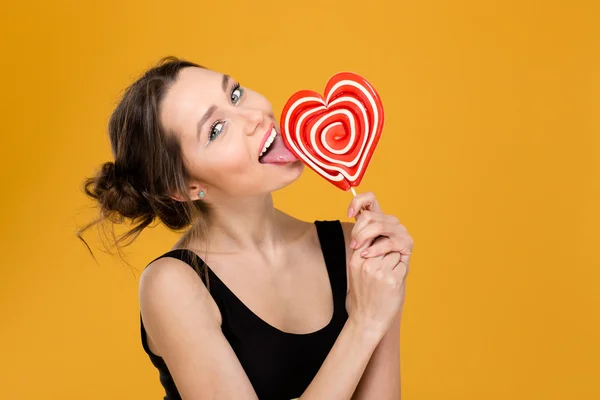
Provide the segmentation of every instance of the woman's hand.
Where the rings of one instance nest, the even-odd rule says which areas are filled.
[[[356,217],[356,223],[352,231],[352,241],[350,247],[354,249],[361,249],[360,254],[362,258],[371,258],[385,255],[392,252],[396,252],[400,253],[400,262],[408,268],[414,245],[414,241],[405,228],[395,216],[384,214],[381,209],[373,193],[366,193],[362,194],[358,194],[352,201],[347,212],[349,217]],[[370,244],[366,248],[362,249],[366,244]]]
[[[396,218],[383,214],[373,194],[368,193],[355,196],[350,206],[348,216],[357,216],[357,221],[351,233],[352,239],[351,246],[354,250],[349,263],[349,286],[347,310],[350,318],[381,338],[385,333],[401,309],[404,301],[406,275],[413,245],[412,239]]]

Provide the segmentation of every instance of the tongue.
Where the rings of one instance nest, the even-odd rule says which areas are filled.
[[[298,160],[294,154],[288,150],[279,134],[277,134],[273,142],[265,155],[258,160],[263,164],[276,163],[286,163],[293,162]]]

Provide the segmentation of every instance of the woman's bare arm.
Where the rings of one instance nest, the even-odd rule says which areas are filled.
[[[157,351],[167,365],[181,397],[186,400],[215,399],[258,399],[253,388],[235,354],[223,334],[215,313],[215,303],[207,289],[195,271],[182,261],[172,258],[161,258],[147,267],[142,274],[140,281],[140,306],[145,329]]]
[[[401,400],[400,352],[400,332],[401,312],[391,327],[380,342],[375,350],[351,400],[368,400],[372,399],[389,400]]]
[[[401,396],[400,353],[400,328],[402,312],[400,312],[391,327],[379,343],[370,360],[354,394],[351,400],[368,400],[372,399],[391,400],[399,400]],[[354,250],[350,246],[352,230],[355,224],[350,222],[343,222],[342,225],[346,242],[346,253],[347,263],[349,264],[351,255]]]

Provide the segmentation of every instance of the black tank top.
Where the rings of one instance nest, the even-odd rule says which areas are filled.
[[[284,332],[263,321],[239,300],[217,276],[214,272],[207,267],[210,284],[210,292],[222,315],[222,331],[238,358],[260,400],[288,400],[300,397],[313,379],[330,351],[348,317],[345,306],[346,290],[347,286],[345,244],[342,227],[339,221],[315,221],[320,243],[327,269],[334,300],[334,309],[332,318],[328,324],[320,330],[306,334],[296,334]],[[158,369],[160,380],[166,392],[165,400],[174,400],[181,399],[173,380],[163,359],[152,353],[148,346],[145,329],[142,321],[141,326],[142,345],[154,366]],[[199,265],[205,265],[198,255],[188,250],[179,249],[168,252],[157,258],[170,257],[181,260],[191,265],[192,259],[196,259]],[[204,273],[199,275],[206,285]]]

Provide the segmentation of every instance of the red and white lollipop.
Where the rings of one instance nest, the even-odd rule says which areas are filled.
[[[325,98],[313,91],[301,90],[292,95],[284,106],[280,122],[283,141],[288,149],[312,169],[333,184],[343,190],[351,190],[355,194],[354,188],[360,184],[381,135],[384,121],[384,114],[381,99],[372,85],[359,75],[349,72],[342,72],[333,76],[328,82],[325,88]]]

